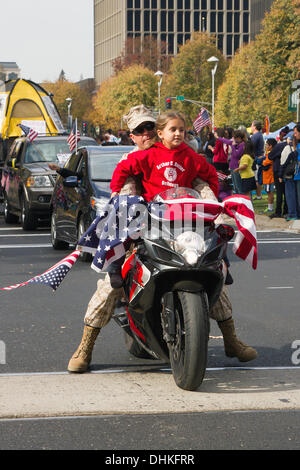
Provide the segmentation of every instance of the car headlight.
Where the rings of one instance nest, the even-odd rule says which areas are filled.
[[[28,178],[27,179],[26,186],[28,187],[45,188],[52,187],[52,184],[50,180],[49,176],[40,175],[38,176],[32,176]]]
[[[99,215],[104,209],[108,202],[108,199],[102,199],[93,197],[92,196],[90,200],[92,209],[95,210],[96,214]]]
[[[206,249],[206,243],[203,237],[197,233],[189,231],[181,233],[176,239],[173,243],[174,249],[177,253],[181,254],[189,265],[195,265],[200,257]]]

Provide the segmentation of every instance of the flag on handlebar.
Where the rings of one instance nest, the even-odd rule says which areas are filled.
[[[140,235],[147,211],[154,209],[143,198],[136,196],[115,196],[102,211],[79,241],[77,248],[93,254],[92,268],[98,272],[107,269],[111,262],[124,256],[129,241],[137,239]],[[213,200],[183,199],[164,201],[164,204],[181,205],[186,203],[194,208],[194,214],[205,220],[214,221],[222,212],[235,219],[238,229],[238,233],[234,241],[233,250],[236,255],[251,264],[254,270],[257,266],[257,244],[254,209],[249,198],[237,195],[228,197],[221,203]]]

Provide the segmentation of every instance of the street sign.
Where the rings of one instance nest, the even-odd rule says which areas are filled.
[[[177,96],[176,99],[178,101],[184,101],[184,96]]]

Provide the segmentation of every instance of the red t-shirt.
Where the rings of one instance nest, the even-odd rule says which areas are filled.
[[[132,152],[125,159],[120,161],[114,171],[110,187],[113,192],[119,192],[124,184],[128,176],[137,175],[141,175],[143,187],[142,194],[146,201],[150,201],[159,193],[173,187],[186,187],[191,188],[193,180],[198,177],[207,182],[216,196],[218,196],[218,179],[215,168],[207,162],[205,158],[195,152],[184,143],[175,149],[169,149],[160,143],[157,143],[148,150]]]

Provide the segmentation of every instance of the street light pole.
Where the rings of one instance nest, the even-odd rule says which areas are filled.
[[[159,113],[160,115],[161,98],[161,86],[163,78],[163,72],[159,71],[158,71],[153,75],[161,77],[160,78],[160,79],[158,83],[158,105]]]
[[[217,57],[213,56],[207,60],[207,62],[214,63],[215,63],[214,67],[211,71],[212,77],[212,130],[214,130],[214,120],[215,96],[215,75],[218,65],[219,60]]]
[[[72,118],[70,113],[72,104],[72,98],[68,97],[69,98],[66,98],[67,103],[68,101],[68,129],[71,130],[72,126]]]

